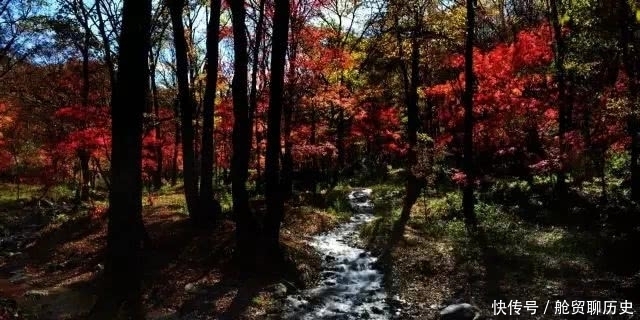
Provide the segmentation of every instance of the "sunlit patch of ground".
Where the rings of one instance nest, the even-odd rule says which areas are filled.
[[[180,316],[188,316],[192,319],[279,319],[277,284],[283,283],[291,287],[299,287],[316,280],[321,261],[305,241],[311,235],[329,230],[342,220],[338,217],[310,207],[287,208],[282,235],[285,252],[291,267],[287,275],[277,274],[249,279],[243,278],[236,273],[231,263],[234,243],[234,224],[226,219],[212,231],[196,231],[191,228],[184,207],[184,196],[177,191],[157,194],[150,200],[144,199],[144,221],[152,241],[152,247],[145,252],[144,303],[150,319],[174,319]],[[106,242],[106,220],[93,218],[87,214],[80,213],[66,221],[54,223],[39,231],[35,241],[20,255],[0,258],[0,293],[19,302],[24,317],[28,319],[74,319],[87,312],[95,302],[99,285],[97,280],[101,270],[101,256]],[[8,281],[17,271],[24,279],[14,282]]]
[[[425,209],[423,201],[419,200],[412,210],[412,216],[405,229],[403,238],[393,251],[392,257],[385,267],[387,271],[387,285],[392,294],[407,302],[404,319],[431,319],[437,316],[441,306],[460,301],[469,302],[479,307],[485,316],[493,316],[492,301],[497,300],[517,300],[521,301],[534,300],[543,308],[547,300],[551,301],[551,314],[556,300],[578,301],[599,300],[632,301],[635,306],[640,306],[640,275],[639,271],[622,273],[615,271],[609,266],[629,264],[631,260],[624,256],[614,256],[609,253],[605,244],[608,240],[597,236],[598,232],[589,232],[552,226],[540,226],[524,221],[519,217],[485,205],[477,207],[478,217],[486,232],[488,247],[483,249],[475,240],[468,238],[464,224],[460,219],[451,219]],[[398,216],[397,208],[385,212],[377,212],[381,217],[365,228],[362,233],[368,240],[368,244],[374,252],[380,252],[386,243],[392,223]],[[539,314],[533,317],[522,314],[520,318],[545,318]]]

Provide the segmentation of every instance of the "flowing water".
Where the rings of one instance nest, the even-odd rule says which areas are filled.
[[[373,219],[370,197],[371,189],[356,189],[349,194],[350,203],[355,212],[349,221],[328,233],[313,237],[310,243],[323,257],[324,261],[320,284],[316,287],[288,296],[285,309],[285,319],[391,319],[387,302],[387,296],[383,287],[383,274],[373,266],[377,260],[368,252],[356,246],[359,227]]]

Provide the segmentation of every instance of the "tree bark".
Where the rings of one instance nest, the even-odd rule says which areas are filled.
[[[234,46],[234,76],[232,82],[233,109],[234,119],[232,138],[232,146],[233,152],[231,162],[231,175],[233,212],[236,223],[236,258],[242,271],[249,271],[255,268],[255,259],[256,247],[255,239],[256,225],[249,209],[249,199],[246,184],[248,176],[248,171],[251,142],[250,133],[248,94],[248,55],[247,51],[248,45],[246,30],[246,14],[245,1],[235,0],[230,3],[232,18]]]
[[[218,50],[221,0],[211,0],[211,13],[207,28],[207,41],[206,39],[207,53],[206,85],[204,94],[203,109],[202,146],[201,165],[200,198],[200,209],[202,217],[208,220],[213,220],[217,219],[221,211],[219,202],[213,198],[214,139],[214,107],[217,88],[218,72]]]
[[[259,189],[259,183],[261,179],[260,172],[260,158],[261,154],[260,147],[260,138],[257,133],[258,127],[258,120],[255,116],[258,102],[257,95],[258,94],[257,81],[259,70],[259,54],[262,42],[263,42],[264,24],[264,18],[265,0],[260,0],[259,7],[259,15],[255,33],[255,42],[252,54],[251,81],[251,88],[249,96],[249,122],[256,130],[252,132],[251,136],[255,134],[256,140],[256,150],[255,154],[256,160],[256,168],[258,173],[256,180],[256,189]],[[253,125],[255,119],[255,127]]]
[[[287,103],[283,105],[283,114],[284,122],[283,129],[284,133],[283,137],[284,141],[284,153],[282,161],[281,186],[283,193],[284,200],[286,201],[290,199],[293,193],[293,166],[291,132],[291,126],[294,107],[298,103],[296,95],[296,64],[298,48],[297,40],[295,37],[298,31],[298,20],[291,17],[291,44],[289,54],[289,68],[288,77]],[[313,141],[312,144],[315,144],[315,119],[314,117],[311,124]],[[315,108],[311,111],[315,117]]]
[[[464,120],[463,159],[463,168],[466,178],[463,194],[463,210],[468,230],[472,233],[475,233],[477,226],[477,220],[474,209],[474,181],[475,177],[473,165],[473,129],[474,125],[473,112],[473,103],[475,79],[473,71],[473,54],[475,21],[474,0],[467,0],[466,7],[467,11],[466,20],[465,68],[465,78],[464,109],[465,113]]]
[[[111,185],[108,229],[105,270],[105,290],[92,311],[91,319],[114,319],[122,305],[127,317],[138,319],[144,318],[141,305],[141,265],[140,256],[144,228],[142,220],[142,170],[141,166],[142,154],[143,113],[146,103],[145,87],[148,80],[148,54],[151,7],[151,0],[124,0],[123,9],[122,32],[120,38],[120,52],[117,82],[114,88],[111,112],[112,125]]]
[[[194,103],[191,94],[189,84],[189,62],[187,48],[187,41],[184,32],[184,27],[182,18],[185,0],[169,0],[168,5],[172,23],[176,54],[176,61],[179,103],[180,109],[181,131],[183,158],[184,189],[187,207],[190,217],[194,222],[198,220],[198,179],[196,171],[193,118],[194,108]]]
[[[268,117],[267,147],[265,172],[266,180],[266,194],[267,214],[264,224],[265,242],[268,251],[270,250],[275,254],[279,254],[279,245],[280,227],[283,217],[284,203],[283,192],[280,185],[280,168],[279,163],[281,148],[281,133],[280,129],[283,105],[285,61],[288,39],[289,9],[289,0],[275,0],[275,9],[273,27],[270,92],[270,99]]]
[[[178,168],[178,161],[179,149],[181,138],[181,126],[180,121],[175,121],[174,139],[174,143],[171,168],[171,186],[175,186],[177,184],[178,174],[179,169]],[[177,98],[173,103],[174,107],[174,115],[178,120],[180,116],[179,102]]]
[[[90,153],[86,149],[82,148],[77,150],[77,155],[80,163],[81,179],[81,184],[79,196],[79,201],[85,201],[89,200],[89,195],[91,178],[90,167],[89,169]]]
[[[558,134],[559,138],[560,162],[560,167],[557,173],[556,179],[556,198],[564,204],[567,191],[565,164],[564,157],[565,159],[566,147],[565,136],[569,128],[568,102],[566,88],[566,71],[564,66],[566,55],[566,47],[563,36],[558,14],[558,0],[550,0],[550,17],[554,35],[555,45],[555,75],[558,91],[558,122],[559,130]]]

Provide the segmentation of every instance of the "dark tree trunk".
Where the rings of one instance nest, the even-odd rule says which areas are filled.
[[[232,82],[232,87],[234,122],[233,126],[232,141],[231,177],[232,189],[233,215],[236,221],[236,258],[241,268],[245,271],[255,269],[256,244],[255,239],[256,227],[255,222],[249,210],[248,195],[246,184],[248,176],[248,171],[250,152],[250,131],[248,93],[248,55],[247,51],[248,45],[245,22],[246,14],[245,1],[237,0],[230,3],[232,18],[234,46],[234,76]]]
[[[414,167],[417,162],[417,135],[419,127],[418,92],[420,49],[420,44],[418,38],[418,32],[421,26],[416,18],[416,24],[411,35],[411,53],[410,58],[411,74],[403,61],[400,65],[401,76],[403,82],[404,98],[407,110],[407,125],[406,130],[408,147],[406,165],[406,173],[407,177],[405,190],[406,194],[403,200],[403,206],[399,219],[395,221],[387,247],[383,253],[381,258],[384,262],[391,258],[391,251],[397,243],[404,233],[404,229],[410,218],[411,210],[419,196],[423,186],[423,181],[418,177],[414,171]],[[396,32],[396,39],[398,50],[398,57],[404,57],[404,53],[401,35],[397,18],[395,22]]]
[[[117,83],[114,89],[111,112],[112,125],[111,184],[109,215],[104,283],[105,290],[92,311],[91,319],[115,319],[122,305],[127,318],[142,319],[144,316],[141,305],[141,266],[140,255],[144,234],[144,228],[142,220],[142,172],[141,168],[142,148],[143,113],[146,103],[145,87],[148,82],[148,55],[151,6],[151,0],[124,0]]]
[[[176,54],[176,61],[179,103],[180,111],[183,160],[184,189],[187,207],[190,218],[194,221],[198,221],[198,179],[196,171],[193,118],[194,106],[189,86],[189,62],[187,48],[187,41],[184,32],[184,27],[182,19],[185,0],[170,0],[168,4],[172,23]]]
[[[474,124],[473,113],[473,107],[474,87],[475,77],[473,71],[473,55],[474,35],[475,21],[474,0],[467,0],[466,7],[467,11],[466,22],[465,66],[465,79],[464,106],[465,115],[464,120],[463,160],[463,169],[466,175],[466,179],[463,194],[463,210],[468,230],[475,233],[477,226],[477,221],[474,209],[474,177],[475,179],[473,164],[473,128]]]
[[[214,199],[213,194],[214,141],[214,107],[217,88],[218,70],[218,50],[221,0],[211,0],[211,13],[207,28],[207,38],[206,42],[207,50],[207,55],[206,84],[203,105],[202,153],[201,161],[200,202],[201,216],[207,220],[214,220],[218,218],[221,210],[218,201]]]
[[[295,38],[298,22],[292,18],[291,23],[291,45],[289,55],[288,89],[286,94],[288,101],[283,106],[283,113],[284,123],[283,127],[284,135],[284,154],[282,160],[281,187],[283,191],[283,197],[286,202],[291,198],[293,191],[293,160],[292,156],[291,125],[294,108],[298,101],[296,93],[296,70],[297,48],[297,40]],[[315,119],[312,119],[312,136],[315,136]],[[312,110],[315,116],[315,109]],[[315,144],[314,140],[311,144]]]
[[[178,168],[178,160],[179,148],[181,137],[181,128],[180,121],[175,120],[174,144],[171,168],[171,186],[175,186],[177,184],[178,174],[179,169]],[[180,116],[179,103],[178,98],[174,102],[174,115],[177,120]]]
[[[568,102],[566,88],[566,71],[564,65],[566,54],[566,48],[558,14],[558,0],[550,0],[550,18],[553,29],[555,44],[555,75],[558,91],[558,121],[559,131],[558,131],[560,155],[560,167],[557,173],[556,190],[556,198],[562,203],[566,202],[565,201],[567,191],[565,163],[564,159],[566,150],[565,136],[569,128]]]
[[[280,168],[279,164],[281,145],[281,133],[280,129],[283,105],[285,60],[288,39],[289,5],[289,0],[275,0],[275,11],[273,25],[272,56],[271,61],[270,101],[269,105],[266,162],[265,172],[266,178],[266,194],[267,214],[264,224],[265,242],[267,250],[271,250],[275,254],[279,254],[279,243],[280,227],[283,217],[284,203],[283,192],[280,186]]]
[[[90,157],[90,153],[85,149],[78,149],[77,153],[80,164],[81,174],[81,184],[79,196],[79,201],[85,201],[89,200],[89,195],[91,183],[91,174],[89,165]]]
[[[253,126],[255,119],[255,130],[252,135],[255,134],[256,138],[256,150],[255,154],[256,160],[256,166],[258,173],[256,180],[256,189],[258,189],[258,183],[261,179],[260,174],[260,140],[257,132],[258,128],[258,121],[255,115],[257,111],[257,107],[258,101],[257,96],[258,90],[257,85],[257,81],[259,69],[259,54],[263,38],[264,24],[264,16],[265,0],[260,0],[259,7],[259,15],[255,33],[255,42],[252,54],[251,81],[251,88],[249,98],[249,123]],[[250,141],[254,138],[250,137]]]
[[[417,135],[419,127],[418,92],[420,49],[420,44],[418,38],[418,31],[420,28],[417,18],[411,37],[411,48],[410,63],[411,71],[410,75],[406,64],[402,62],[400,66],[404,91],[404,98],[406,106],[407,122],[406,130],[408,147],[406,165],[406,172],[407,176],[406,185],[406,194],[404,199],[400,218],[394,224],[394,229],[388,250],[392,248],[394,244],[404,231],[404,227],[408,221],[410,217],[411,210],[418,198],[422,187],[422,182],[413,170],[417,162]],[[398,29],[396,36],[399,57],[403,57],[404,53],[400,30]],[[390,252],[385,252],[385,258],[389,257]],[[395,28],[399,28],[397,19]]]

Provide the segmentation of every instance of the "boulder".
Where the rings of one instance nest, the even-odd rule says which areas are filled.
[[[453,304],[446,307],[440,311],[440,319],[445,320],[477,320],[480,316],[480,310],[476,307],[468,303],[460,303],[458,304]]]

